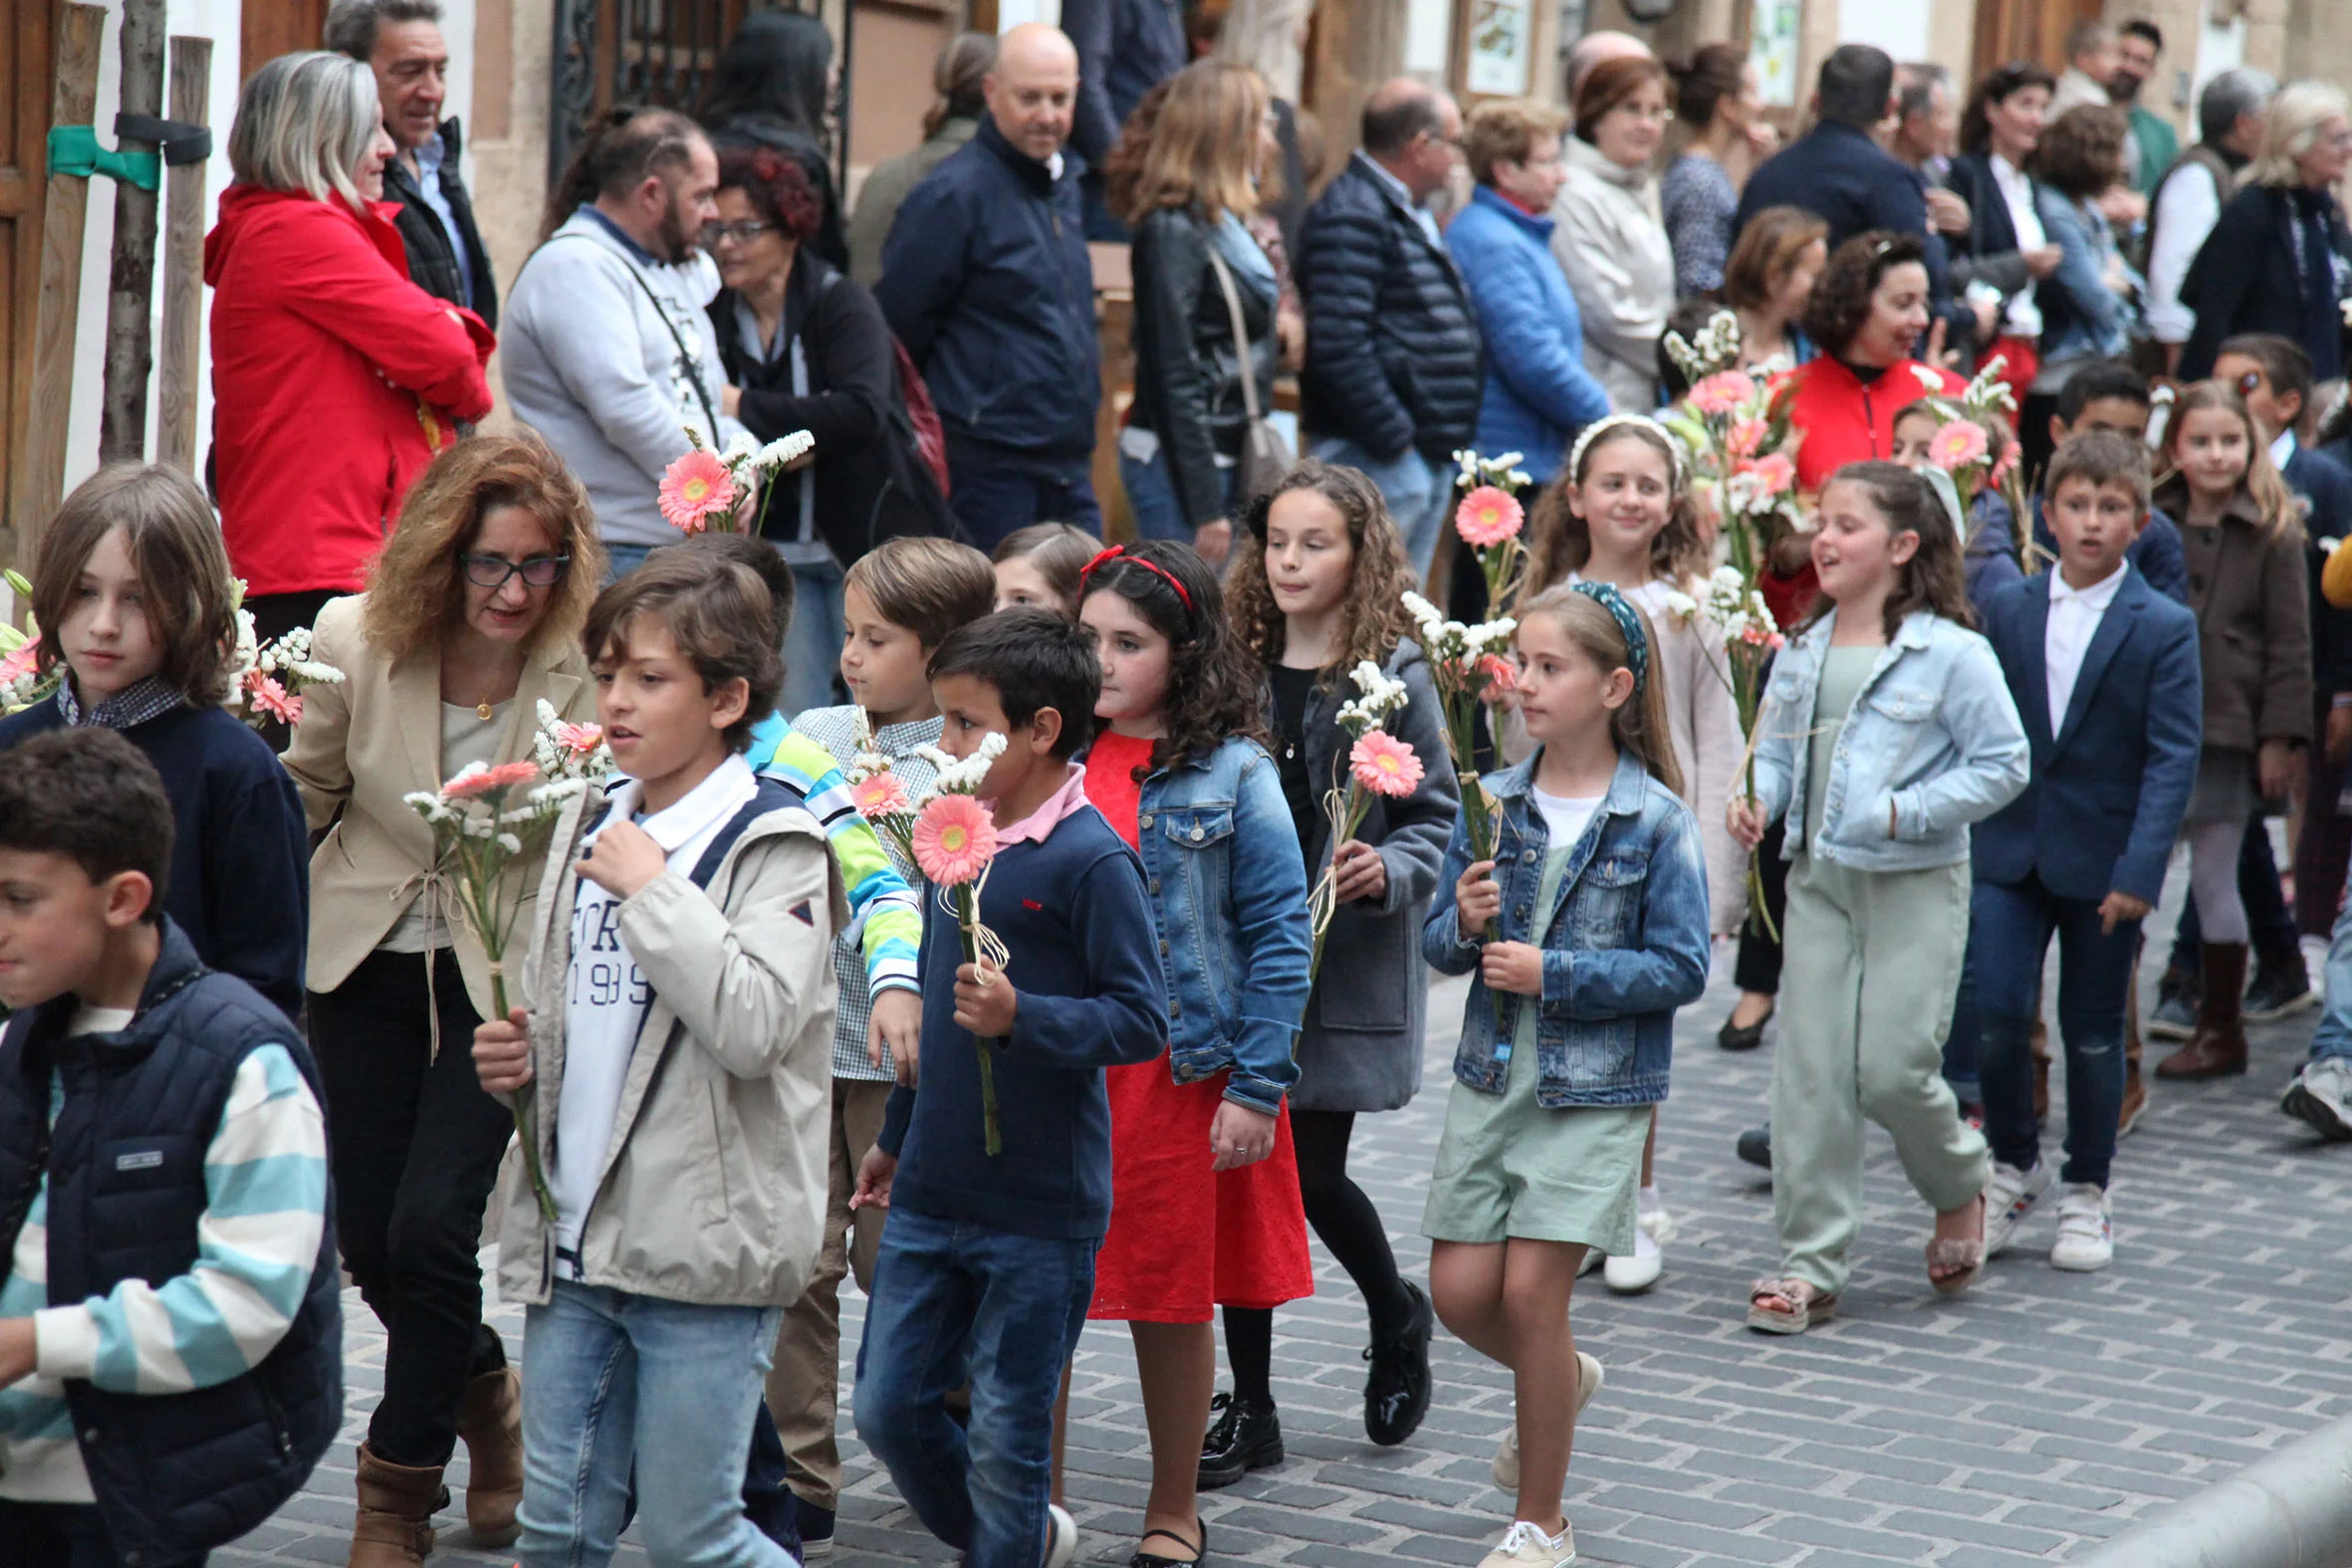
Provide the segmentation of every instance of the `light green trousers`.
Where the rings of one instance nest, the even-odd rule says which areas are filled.
[[[1830,1294],[1843,1290],[1850,1271],[1849,1253],[1862,1219],[1865,1117],[1886,1129],[1913,1187],[1933,1211],[1957,1209],[1981,1192],[1988,1174],[1988,1145],[1959,1115],[1955,1097],[1941,1075],[1942,1055],[1967,953],[1971,887],[1968,864],[1905,872],[1859,872],[1804,853],[1791,866],[1784,927],[1785,953],[1779,995],[1781,1018],[1771,1086],[1771,1140],[1775,1219],[1784,1274]]]

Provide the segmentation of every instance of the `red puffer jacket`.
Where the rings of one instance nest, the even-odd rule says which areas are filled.
[[[1803,435],[1796,452],[1797,485],[1807,496],[1816,493],[1832,472],[1848,463],[1887,459],[1893,450],[1893,426],[1898,413],[1927,394],[1918,371],[1931,369],[1918,360],[1904,358],[1866,383],[1842,362],[1823,354],[1788,373],[1794,387],[1790,410],[1791,425]],[[1785,629],[1803,618],[1817,592],[1817,580],[1809,562],[1787,577],[1766,571],[1761,586],[1777,623]],[[1949,371],[1934,369],[1947,395],[1957,397],[1968,383]]]
[[[215,292],[211,312],[215,476],[225,544],[233,567],[254,594],[363,588],[365,567],[395,522],[404,492],[432,455],[455,438],[455,421],[479,421],[493,406],[484,368],[496,338],[482,321],[411,284],[390,204],[373,204],[363,217],[343,203],[239,184],[222,193],[219,223],[206,239],[204,277]]]

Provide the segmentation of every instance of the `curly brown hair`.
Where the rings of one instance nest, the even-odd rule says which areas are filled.
[[[823,213],[823,203],[799,161],[769,147],[728,148],[718,154],[718,190],[739,189],[760,216],[796,245],[808,243],[821,229]]]
[[[1272,490],[1251,503],[1244,518],[1247,524],[1228,576],[1229,614],[1235,636],[1263,671],[1279,664],[1287,643],[1287,618],[1275,601],[1265,566],[1266,534],[1274,501],[1287,494],[1305,492],[1319,497],[1343,522],[1352,558],[1340,611],[1340,630],[1329,660],[1317,670],[1317,687],[1327,690],[1361,661],[1383,666],[1413,625],[1401,595],[1417,587],[1397,529],[1378,490],[1359,470],[1304,458]]]
[[[568,569],[549,594],[546,610],[524,642],[529,651],[568,643],[579,633],[604,573],[604,557],[588,494],[572,472],[537,435],[519,429],[513,433],[475,436],[443,451],[422,471],[402,505],[398,526],[369,568],[363,623],[367,637],[395,660],[426,651],[462,618],[467,594],[462,558],[474,545],[486,514],[497,507],[520,507],[540,520],[555,554],[569,558]]]
[[[1976,625],[1966,589],[1962,541],[1949,513],[1926,479],[1908,468],[1887,461],[1850,462],[1831,474],[1820,489],[1824,504],[1831,487],[1849,484],[1860,488],[1893,534],[1912,533],[1920,540],[1914,555],[1898,568],[1897,580],[1883,607],[1884,634],[1892,641],[1908,614],[1924,608],[1965,628]],[[1795,630],[1801,633],[1835,608],[1834,602],[1823,593]]]
[[[1805,334],[1824,354],[1842,354],[1869,318],[1873,298],[1887,271],[1906,264],[1925,265],[1925,251],[1921,237],[1888,230],[1871,230],[1853,236],[1836,248],[1815,282],[1800,323]]]
[[[1710,567],[1709,550],[1701,535],[1697,508],[1668,435],[1645,424],[1613,425],[1588,443],[1574,468],[1563,467],[1539,494],[1528,524],[1531,538],[1528,566],[1515,602],[1529,602],[1587,564],[1592,551],[1589,526],[1571,507],[1567,492],[1571,485],[1583,485],[1596,455],[1607,447],[1631,440],[1651,448],[1666,462],[1672,485],[1667,522],[1651,543],[1650,560],[1655,576],[1680,585],[1706,575]]]
[[[1207,759],[1230,736],[1270,745],[1262,683],[1254,663],[1231,627],[1217,575],[1191,547],[1167,541],[1145,541],[1098,560],[1087,569],[1081,584],[1081,600],[1106,591],[1125,599],[1170,645],[1168,681],[1160,716],[1163,731],[1137,780],[1183,763]]]
[[[65,659],[60,635],[90,557],[108,534],[119,527],[139,583],[153,640],[162,653],[156,675],[193,706],[222,702],[228,690],[228,662],[236,633],[231,569],[211,507],[190,476],[168,465],[121,462],[105,466],[68,496],[41,536],[32,573],[31,609],[45,631],[36,653],[37,669],[45,675]]]
[[[2082,104],[2057,116],[2044,130],[2026,160],[2024,170],[2068,198],[2080,201],[2098,196],[2123,178],[2128,121],[2122,109]]]

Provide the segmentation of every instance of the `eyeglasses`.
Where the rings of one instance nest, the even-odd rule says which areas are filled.
[[[549,587],[564,579],[572,559],[567,555],[529,557],[520,561],[512,561],[501,556],[487,554],[467,553],[460,558],[466,577],[472,584],[496,590],[502,588],[510,578],[519,575],[528,587]]]
[[[699,233],[704,246],[715,246],[724,240],[747,241],[761,234],[775,232],[776,224],[753,221],[747,221],[730,224],[715,222],[704,225]]]

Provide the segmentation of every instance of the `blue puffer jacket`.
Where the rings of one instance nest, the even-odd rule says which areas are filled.
[[[1446,230],[1446,240],[1470,292],[1489,357],[1476,430],[1477,449],[1491,457],[1515,450],[1523,454],[1525,470],[1540,485],[1560,467],[1576,431],[1610,412],[1608,394],[1584,366],[1580,317],[1574,296],[1549,248],[1554,220],[1526,213],[1487,185],[1476,186],[1471,203]]]
[[[943,161],[904,199],[883,249],[883,277],[873,292],[892,330],[918,366],[949,438],[1055,458],[1083,458],[1092,452],[1100,381],[1091,267],[1083,234],[1078,178],[1083,162],[1065,149],[1060,177],[1013,146],[986,117],[970,142]]]
[[[1521,1008],[1537,1007],[1538,1104],[1546,1107],[1647,1105],[1667,1098],[1674,1009],[1697,1000],[1707,985],[1710,945],[1709,895],[1699,827],[1689,808],[1630,754],[1621,755],[1603,803],[1573,847],[1552,907],[1534,907],[1549,847],[1546,824],[1529,798],[1542,752],[1484,782],[1503,806],[1495,874],[1504,893],[1499,937],[1542,948],[1541,998],[1488,992],[1479,970],[1481,945],[1462,938],[1455,891],[1471,860],[1465,821],[1458,819],[1424,935],[1423,956],[1446,975],[1473,974],[1454,1070],[1460,1084],[1490,1094],[1504,1091]]]
[[[1199,1081],[1231,1068],[1225,1099],[1272,1115],[1298,1076],[1293,1048],[1308,997],[1311,943],[1304,864],[1275,764],[1256,743],[1232,737],[1205,759],[1152,773],[1142,784],[1137,820],[1139,851],[1160,937],[1160,964],[1168,997],[1171,1065],[1178,1083]]]
[[[1306,435],[1348,438],[1385,460],[1411,449],[1442,465],[1473,439],[1483,388],[1481,337],[1463,279],[1444,247],[1432,240],[1406,202],[1359,151],[1309,210],[1294,267],[1306,309],[1308,343],[1301,383],[1301,422]]]

